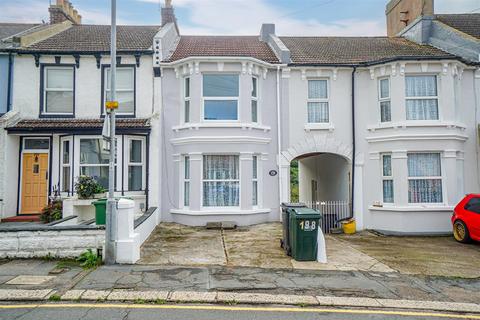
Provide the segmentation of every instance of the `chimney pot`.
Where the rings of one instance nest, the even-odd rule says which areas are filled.
[[[52,4],[49,9],[50,15],[50,23],[52,24],[61,23],[68,20],[75,24],[81,24],[81,17],[76,9],[72,5],[69,0],[56,0],[56,5]]]

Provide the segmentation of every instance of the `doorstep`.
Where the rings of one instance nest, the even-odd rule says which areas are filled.
[[[1,222],[39,222],[41,221],[40,214],[33,214],[31,215],[21,215],[10,217],[5,218],[1,219]]]

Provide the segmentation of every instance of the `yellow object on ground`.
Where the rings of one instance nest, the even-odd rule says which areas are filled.
[[[342,224],[342,228],[344,233],[347,234],[355,234],[356,232],[356,223],[354,219],[348,219],[350,220],[343,221]]]

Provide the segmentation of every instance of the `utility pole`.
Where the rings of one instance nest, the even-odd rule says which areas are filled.
[[[105,263],[109,265],[116,263],[116,243],[117,205],[114,194],[115,188],[115,166],[116,150],[115,127],[115,111],[118,107],[118,102],[116,99],[116,0],[111,0],[111,45],[110,84],[110,98],[105,102],[106,108],[109,113],[109,150],[110,154],[109,161],[109,180],[107,207],[105,248]]]

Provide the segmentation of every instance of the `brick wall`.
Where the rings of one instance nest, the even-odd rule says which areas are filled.
[[[395,36],[409,24],[414,21],[418,17],[424,15],[433,15],[434,11],[434,0],[392,0],[386,5],[387,32],[388,36]]]

